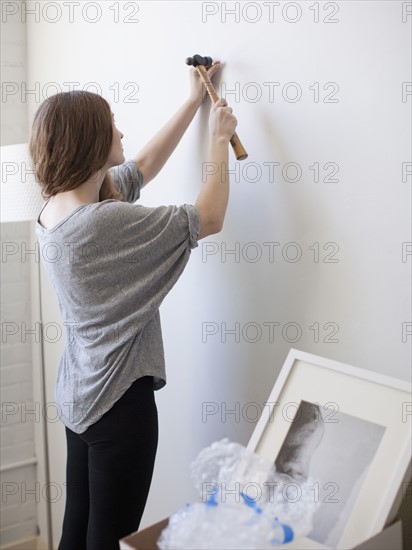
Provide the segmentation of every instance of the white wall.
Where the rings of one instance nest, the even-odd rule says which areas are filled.
[[[27,115],[27,102],[22,102],[20,91],[22,82],[27,82],[26,63],[26,26],[19,14],[23,3],[19,0],[15,2],[8,2],[9,6],[2,4],[1,29],[1,66],[2,72],[1,77],[2,87],[1,122],[1,145],[6,145],[25,142],[28,134]],[[15,15],[10,15],[15,11]],[[6,12],[10,13],[9,17]]]
[[[31,329],[30,261],[23,262],[21,252],[23,246],[30,242],[30,225],[25,222],[1,224],[2,257],[1,264],[1,311],[2,327],[0,380],[1,402],[1,423],[0,427],[2,500],[0,506],[0,543],[5,544],[27,537],[35,536],[38,532],[38,504],[40,492],[37,476],[35,430],[36,415],[29,412],[35,410],[33,391],[32,335],[22,336],[22,326]],[[28,138],[27,103],[22,103],[18,90],[21,82],[26,82],[26,27],[21,18],[13,17],[7,21],[2,11],[1,28],[1,68],[2,90],[1,117],[1,145],[26,142]],[[14,2],[15,6],[21,6],[20,2]]]
[[[1,480],[2,490],[0,542],[4,544],[37,534],[37,504],[40,493],[36,475],[35,436],[35,422],[40,413],[36,414],[36,405],[33,398],[32,349],[32,335],[26,334],[22,336],[24,327],[31,331],[30,298],[29,263],[21,263],[21,244],[29,242],[29,228],[27,223],[3,223],[1,227],[2,239],[1,289],[1,307],[2,329],[0,378],[1,386],[1,424],[0,428],[1,450]],[[20,251],[12,255],[13,250]]]
[[[36,93],[28,96],[30,120],[42,99],[77,82],[76,88],[96,89],[111,102],[117,123],[124,133],[125,155],[130,158],[175,110],[188,94],[186,56],[198,53],[226,61],[222,85],[239,121],[238,133],[250,155],[244,163],[230,162],[234,172],[230,203],[223,232],[200,243],[179,283],[167,298],[161,310],[169,385],[157,395],[160,418],[160,441],[153,484],[142,526],[159,519],[195,497],[187,466],[202,447],[226,435],[245,444],[253,431],[255,411],[264,405],[290,346],[402,379],[410,379],[410,342],[411,322],[409,280],[411,262],[410,243],[410,139],[411,85],[402,84],[410,80],[409,19],[401,14],[406,2],[360,2],[317,3],[117,2],[85,3],[69,12],[67,5],[28,15],[28,84]],[[201,184],[202,161],[206,160],[207,111],[201,111],[160,176],[144,191],[141,201],[144,205],[194,203]],[[55,457],[51,479],[64,480],[64,441],[62,428],[52,424]],[[49,344],[49,400],[52,396],[59,346]],[[46,321],[58,318],[53,298],[46,291]],[[239,246],[238,258],[224,252]],[[314,181],[315,166],[320,166],[320,181]],[[225,8],[238,10],[238,14],[224,14]],[[218,411],[204,418],[205,409]],[[59,530],[57,510],[55,532]]]

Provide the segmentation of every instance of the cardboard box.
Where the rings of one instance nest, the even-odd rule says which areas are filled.
[[[157,541],[162,531],[168,525],[168,518],[125,538],[120,541],[120,546],[121,550],[158,550]],[[380,533],[357,546],[353,550],[402,550],[402,524],[400,520],[386,528]],[[285,550],[293,548],[301,550],[297,539],[296,543],[298,546],[289,543],[284,546]]]
[[[120,541],[120,550],[127,550],[134,549],[143,550],[157,550],[158,548],[156,543],[162,531],[168,524],[168,518],[167,518],[155,524],[133,534],[125,538]]]
[[[360,536],[358,531],[354,532],[348,527],[347,550],[412,550],[412,487],[410,482],[411,472],[411,465],[410,454],[405,449],[403,453],[405,469],[399,469],[401,476],[394,485],[397,491],[396,497],[390,498],[386,508],[390,508],[380,520],[373,524]],[[323,371],[318,375],[324,377],[324,371],[327,367],[331,373],[329,380],[334,376],[349,375],[356,381],[365,379],[367,384],[378,385],[381,392],[381,387],[396,388],[400,399],[406,391],[404,383],[346,365],[338,363],[292,349],[291,350],[272,391],[269,401],[272,405],[281,401],[280,396],[287,382],[289,374],[295,363],[304,365],[300,372],[307,373],[307,368],[314,367],[310,372]],[[168,525],[168,518],[157,523],[120,541],[122,550],[158,550],[157,542],[163,529]],[[286,550],[330,550],[327,546],[316,542],[306,537],[302,537],[282,546]],[[260,440],[269,420],[262,415],[257,425],[247,448],[256,453],[256,442]],[[362,510],[373,512],[377,507],[371,508],[373,501],[366,499],[365,507],[353,514],[355,519],[358,523],[362,518]],[[401,433],[402,449],[407,447],[403,444],[406,435],[410,444],[410,432],[406,426]],[[352,546],[359,540],[365,539],[371,533],[380,529],[384,523],[386,525],[381,532],[359,544]],[[340,387],[336,380],[333,384],[335,390]],[[337,545],[342,549],[344,542]],[[272,430],[276,422],[271,425]],[[316,392],[317,387],[312,391]]]

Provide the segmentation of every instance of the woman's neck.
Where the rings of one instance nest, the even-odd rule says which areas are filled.
[[[73,189],[61,192],[53,196],[50,200],[51,203],[68,206],[76,206],[80,204],[90,204],[99,202],[99,195],[102,183],[106,174],[107,170],[103,170],[92,175],[89,179]]]
[[[93,175],[85,182],[73,189],[58,193],[50,198],[47,204],[41,213],[39,220],[41,225],[47,229],[54,227],[58,223],[67,216],[80,205],[98,203],[100,190],[106,171],[102,171]]]

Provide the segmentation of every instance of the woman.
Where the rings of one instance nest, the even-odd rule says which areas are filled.
[[[57,295],[67,334],[67,340],[57,375],[56,398],[67,439],[67,495],[60,550],[111,550],[119,548],[119,539],[138,529],[150,487],[157,445],[157,412],[153,392],[166,384],[159,306],[182,272],[198,240],[221,230],[228,202],[229,180],[227,176],[228,143],[238,123],[224,100],[212,107],[209,119],[210,144],[208,160],[214,164],[213,174],[208,175],[194,205],[147,207],[133,204],[139,197],[141,188],[157,175],[179,142],[204,98],[205,92],[196,71],[191,68],[189,97],[173,117],[132,160],[126,163],[121,142],[123,135],[116,125],[109,105],[102,97],[77,90],[52,96],[39,107],[33,123],[30,150],[37,177],[47,200],[38,218],[36,229],[45,266]],[[211,77],[221,68],[218,61],[209,70]]]

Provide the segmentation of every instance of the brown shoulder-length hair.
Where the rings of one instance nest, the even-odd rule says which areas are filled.
[[[43,198],[48,198],[61,192],[74,189],[86,181],[94,174],[101,176],[110,152],[113,134],[111,109],[107,101],[99,95],[85,91],[69,91],[51,96],[42,103],[35,114],[29,146],[30,153],[37,180],[41,184]],[[113,182],[110,174],[107,170],[99,194],[99,200],[114,199],[123,200],[123,196]]]

